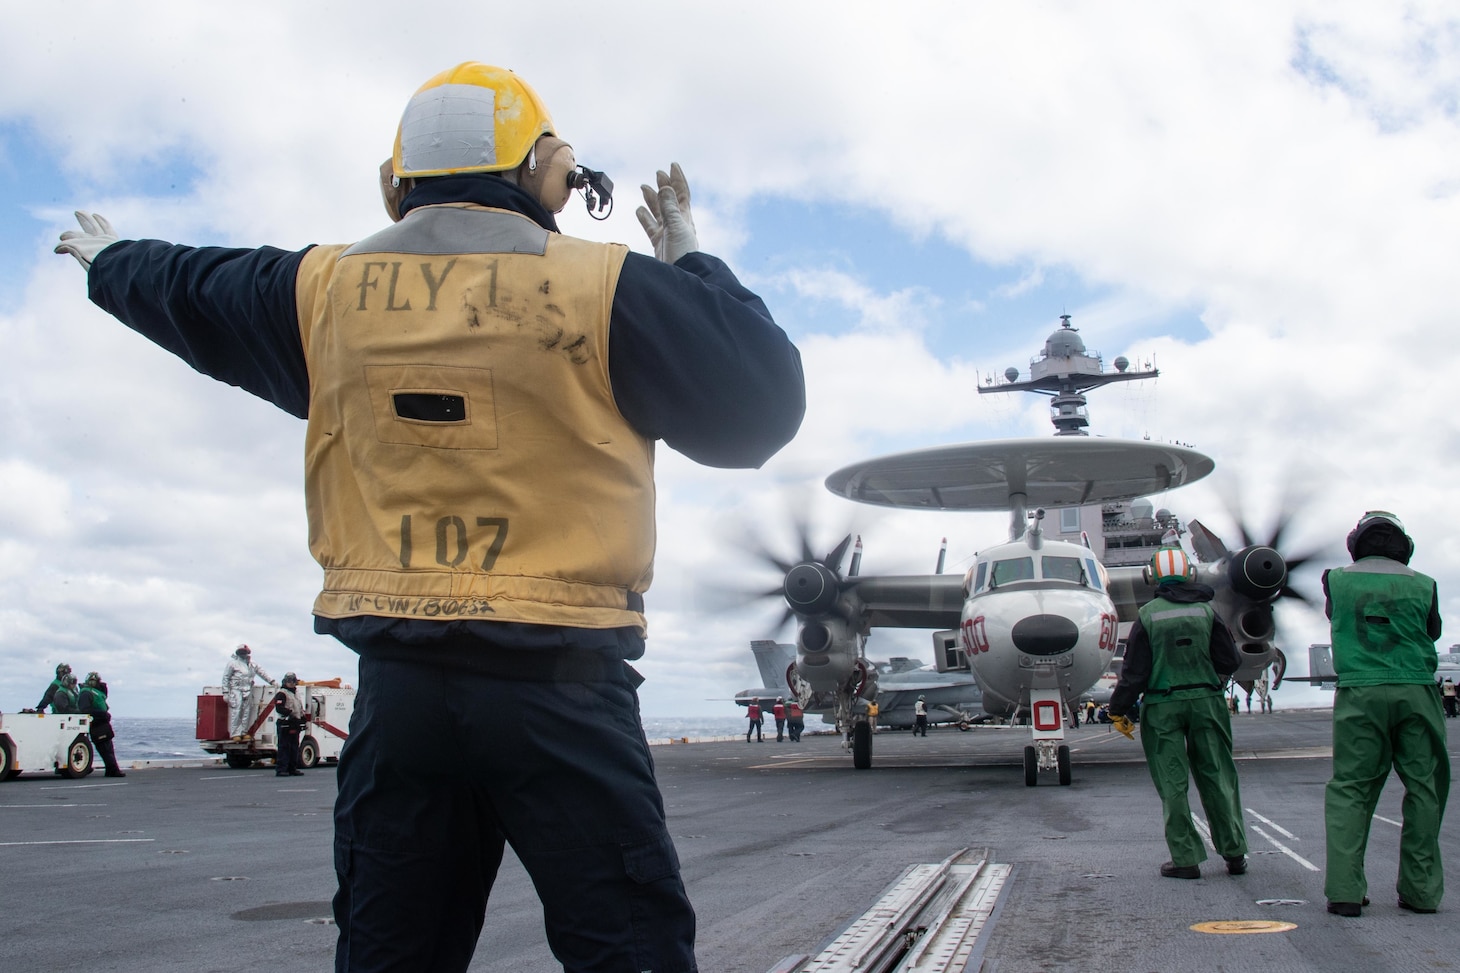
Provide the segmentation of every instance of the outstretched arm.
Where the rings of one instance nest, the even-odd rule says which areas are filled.
[[[201,373],[242,388],[301,418],[308,414],[308,381],[295,304],[295,280],[299,263],[307,251],[288,252],[271,248],[250,249],[194,248],[152,240],[119,240],[104,216],[77,214],[83,230],[63,233],[55,252],[71,254],[88,271],[89,298],[128,326],[179,357]]]

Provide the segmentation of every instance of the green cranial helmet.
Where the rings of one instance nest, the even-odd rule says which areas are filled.
[[[90,671],[87,675],[83,683],[87,686],[95,687],[100,685],[101,679],[98,672],[94,671]]]
[[[1361,556],[1358,552],[1361,544],[1367,545],[1371,541],[1377,541],[1380,548],[1386,548],[1400,560],[1407,564],[1414,551],[1413,541],[1406,532],[1400,519],[1391,512],[1380,510],[1372,510],[1366,512],[1346,538],[1346,546],[1350,556],[1356,560]],[[1377,553],[1370,548],[1370,553]]]
[[[72,672],[70,665],[64,662],[57,665],[55,670],[56,676],[58,679]]]

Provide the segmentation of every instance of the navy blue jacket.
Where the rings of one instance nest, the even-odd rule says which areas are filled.
[[[609,373],[618,410],[642,436],[661,441],[698,463],[721,468],[758,468],[796,434],[805,410],[805,390],[799,353],[755,294],[746,289],[722,261],[703,252],[688,253],[673,266],[631,251],[623,265],[612,302],[609,335]],[[118,242],[100,251],[88,275],[92,301],[202,373],[246,390],[303,419],[308,415],[309,379],[296,310],[296,274],[306,250],[198,248],[147,240]],[[336,636],[356,650],[394,657],[448,661],[480,656],[483,641],[508,649],[557,647],[607,651],[617,658],[638,658],[643,642],[631,629],[596,631],[477,621],[442,622],[358,617],[337,620],[316,618],[316,631]],[[404,200],[401,211],[435,203],[468,202],[515,211],[556,232],[555,220],[526,191],[496,176],[472,175],[422,180]],[[513,663],[473,661],[497,670],[512,670]],[[524,668],[528,678],[540,674],[535,662]]]

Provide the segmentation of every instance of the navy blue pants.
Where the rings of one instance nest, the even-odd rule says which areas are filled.
[[[286,774],[299,770],[299,753],[300,733],[297,729],[291,732],[279,729],[276,725],[277,750],[276,763],[276,773]]]
[[[335,971],[466,971],[472,957],[506,842],[521,860],[541,898],[548,944],[568,973],[694,973],[694,915],[684,890],[627,669],[591,682],[538,682],[362,657],[356,703],[339,766],[334,855],[339,884],[333,907],[339,931]]]

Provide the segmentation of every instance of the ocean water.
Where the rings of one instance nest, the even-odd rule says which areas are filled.
[[[116,735],[114,744],[119,762],[125,763],[143,760],[161,761],[210,757],[197,745],[194,720],[187,718],[130,718],[117,716],[112,719]],[[667,743],[671,740],[703,740],[729,738],[745,733],[745,717],[720,717],[646,718],[642,721],[646,736],[651,744]]]
[[[747,721],[743,713],[738,716],[662,718],[645,718],[641,721],[646,737],[651,744],[683,739],[698,740],[726,739],[745,734]],[[772,726],[772,733],[774,724],[767,718],[766,723]]]
[[[119,762],[123,764],[143,760],[173,760],[211,757],[198,746],[195,736],[195,720],[187,718],[133,718],[113,716],[114,746]]]

